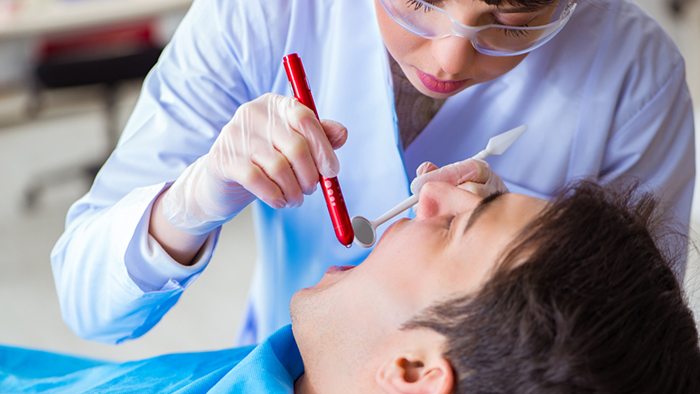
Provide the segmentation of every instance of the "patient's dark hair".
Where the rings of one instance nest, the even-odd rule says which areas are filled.
[[[431,328],[447,338],[445,353],[455,372],[455,393],[700,393],[700,353],[697,329],[680,287],[650,228],[654,223],[656,202],[651,194],[639,193],[632,186],[616,192],[589,182],[581,182],[567,189],[534,221],[522,232],[491,277],[477,294],[454,299],[429,308],[406,324],[405,328]],[[685,243],[675,240],[670,245],[675,248]],[[677,257],[685,253],[685,248],[676,251]]]

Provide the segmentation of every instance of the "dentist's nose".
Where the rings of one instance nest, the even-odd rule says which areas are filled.
[[[424,185],[420,191],[418,207],[416,214],[416,219],[427,219],[438,216],[458,214],[474,210],[482,198],[477,195],[447,183],[441,182],[431,182]]]
[[[475,54],[475,50],[470,40],[460,37],[452,36],[432,41],[432,50],[433,56],[443,71],[452,75],[457,75],[466,69],[470,67],[474,59]]]

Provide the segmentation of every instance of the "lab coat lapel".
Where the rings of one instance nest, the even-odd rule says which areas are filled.
[[[318,96],[319,116],[340,121],[348,128],[348,139],[345,145],[336,152],[341,162],[341,171],[338,177],[343,191],[350,215],[359,215],[374,219],[410,195],[408,181],[398,145],[393,96],[387,54],[376,23],[366,24],[366,16],[375,14],[373,9],[357,10],[358,6],[355,2],[340,2],[338,11],[343,11],[343,22],[348,25],[348,34],[333,39],[339,43],[333,46],[333,54],[327,57],[333,60],[333,67],[322,72],[326,77]],[[349,34],[351,26],[368,26],[362,32],[353,28],[354,34]],[[369,1],[364,7],[373,7]]]

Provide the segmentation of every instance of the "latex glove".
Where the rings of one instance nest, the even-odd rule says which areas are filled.
[[[168,190],[163,198],[164,215],[173,226],[192,234],[206,234],[231,219],[257,197],[275,209],[286,207],[299,207],[303,202],[303,194],[310,194],[314,192],[319,181],[319,173],[327,177],[335,177],[339,170],[339,162],[333,151],[343,145],[347,137],[347,130],[337,122],[327,121],[319,122],[312,111],[294,98],[271,94],[267,94],[238,108],[233,118],[222,130],[209,152],[188,167]]]
[[[508,190],[500,176],[491,170],[487,162],[480,160],[468,159],[463,161],[447,165],[441,168],[430,162],[426,162],[420,165],[416,171],[417,176],[412,182],[410,187],[413,194],[417,195],[425,184],[429,182],[446,182],[478,195],[484,198],[497,192],[507,193]]]

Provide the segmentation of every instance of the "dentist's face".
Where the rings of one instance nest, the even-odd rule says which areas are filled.
[[[399,220],[388,229],[368,258],[358,267],[350,269],[330,269],[317,285],[297,292],[292,300],[291,309],[294,333],[309,373],[334,377],[324,388],[333,393],[333,387],[343,392],[342,388],[357,387],[358,382],[371,382],[388,348],[397,344],[391,339],[401,334],[401,326],[424,308],[456,296],[476,292],[492,271],[509,244],[525,225],[535,218],[546,204],[543,200],[516,194],[507,194],[483,199],[476,195],[445,183],[429,183],[422,188],[416,218]]]
[[[436,40],[423,38],[408,31],[394,21],[380,4],[379,0],[375,0],[375,7],[380,30],[386,47],[392,56],[398,63],[409,80],[422,94],[435,98],[448,98],[471,86],[498,78],[516,67],[527,55],[500,57],[487,56],[476,51],[468,39],[452,36]],[[480,0],[440,0],[429,2],[439,7],[446,2],[459,2],[460,14],[452,16],[464,24],[474,26],[494,23],[494,17],[502,24],[517,26],[524,25],[539,12],[511,12],[517,7],[505,4],[499,7],[489,5]]]

